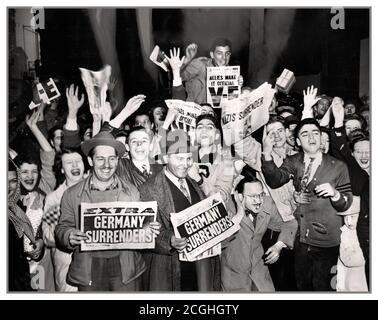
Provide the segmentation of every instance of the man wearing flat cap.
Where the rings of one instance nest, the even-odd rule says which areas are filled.
[[[86,239],[86,235],[80,231],[80,203],[92,203],[122,201],[126,202],[139,200],[139,193],[135,186],[123,180],[115,174],[119,160],[126,151],[125,145],[114,139],[110,132],[102,131],[91,139],[84,142],[81,146],[83,153],[88,157],[88,161],[92,168],[92,172],[87,178],[65,191],[61,204],[61,216],[55,231],[57,242],[63,249],[73,251],[73,257],[67,277],[67,282],[78,287],[79,291],[141,291],[141,276],[147,267],[140,253],[134,250],[117,250],[81,252],[80,247],[81,242]],[[152,222],[149,227],[153,233],[158,233],[159,224]]]
[[[148,180],[139,188],[142,201],[157,201],[158,207],[157,221],[161,223],[160,233],[156,239],[156,247],[151,253],[148,269],[150,291],[220,291],[220,268],[218,256],[207,258],[193,262],[179,261],[179,253],[184,251],[188,239],[175,237],[170,218],[171,214],[179,212],[203,200],[205,196],[196,182],[188,177],[188,172],[193,163],[192,154],[192,149],[188,135],[182,130],[168,132],[167,139],[167,148],[166,152],[167,162],[166,168],[152,178]]]

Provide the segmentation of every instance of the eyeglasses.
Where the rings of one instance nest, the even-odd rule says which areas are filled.
[[[263,192],[259,194],[255,194],[247,195],[249,194],[244,194],[244,196],[246,196],[250,198],[255,201],[262,199],[267,195],[265,194],[267,193]]]

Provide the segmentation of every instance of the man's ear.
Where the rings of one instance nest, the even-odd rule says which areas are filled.
[[[297,138],[296,137],[296,142],[298,146],[301,146],[300,140]]]
[[[93,163],[92,158],[88,156],[87,159],[90,166],[93,167]]]
[[[243,194],[239,193],[238,193],[239,200],[242,204],[244,199]]]
[[[166,163],[168,162],[168,156],[166,153],[163,157],[163,162]]]
[[[130,149],[128,143],[125,144],[125,145],[127,152],[130,152]]]
[[[210,56],[213,60],[214,59],[214,55],[213,51],[210,51]]]

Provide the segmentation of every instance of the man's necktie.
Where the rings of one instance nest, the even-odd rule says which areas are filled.
[[[310,158],[310,162],[301,180],[300,189],[301,192],[305,192],[306,190],[306,189],[310,175],[311,175],[311,171],[315,158]]]
[[[147,177],[149,176],[149,171],[148,173],[147,166],[146,165],[142,165],[142,170],[143,168],[142,174]]]
[[[185,186],[184,181],[185,183],[185,179],[179,179],[180,189],[182,193],[183,193],[190,203],[191,203],[191,198],[189,193]]]
[[[256,227],[256,225],[258,213],[256,213],[248,209],[245,210],[247,216],[250,215],[253,217],[253,225],[255,229]]]

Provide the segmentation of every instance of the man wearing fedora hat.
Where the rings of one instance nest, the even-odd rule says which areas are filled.
[[[86,240],[86,235],[79,230],[80,203],[84,202],[91,203],[115,201],[139,201],[139,193],[135,186],[117,176],[116,171],[119,159],[126,151],[125,146],[114,138],[110,132],[102,131],[91,139],[84,142],[81,146],[82,151],[88,157],[88,161],[93,171],[87,178],[65,191],[61,204],[61,216],[55,232],[58,244],[67,250],[73,250],[73,257],[67,277],[67,281],[72,284],[78,286],[79,291],[136,291],[141,290],[141,276],[146,268],[144,260],[138,251],[130,250],[121,250],[81,252],[79,246],[82,240]],[[159,233],[159,223],[153,222],[149,226],[153,233]]]
[[[141,199],[145,201],[157,201],[158,205],[157,221],[161,222],[161,230],[156,239],[156,247],[151,253],[149,269],[149,291],[216,291],[220,290],[219,256],[204,259],[193,262],[184,262],[179,260],[179,253],[184,251],[188,239],[175,237],[170,218],[171,213],[179,212],[203,200],[205,196],[196,182],[188,177],[188,172],[193,163],[192,154],[192,149],[188,135],[182,130],[168,132],[166,153],[167,163],[166,168],[152,178],[148,180],[140,187]]]

